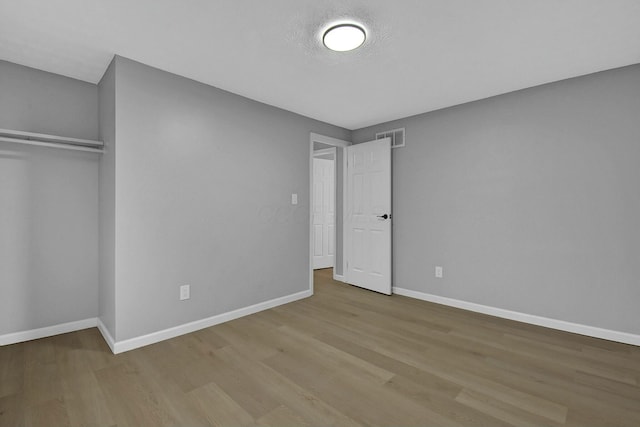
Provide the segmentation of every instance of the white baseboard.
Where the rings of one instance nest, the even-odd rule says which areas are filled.
[[[297,293],[274,299],[210,317],[163,330],[121,341],[114,341],[103,324],[104,332],[101,328],[102,333],[114,354],[121,353],[155,343],[199,330],[242,317],[298,300],[312,296],[312,290],[307,290]]]
[[[344,282],[346,282],[345,277],[346,276],[342,275],[334,274],[333,279],[337,281]]]
[[[528,314],[484,305],[420,292],[402,288],[394,287],[392,292],[395,294],[449,306],[503,318],[550,328],[617,342],[640,346],[640,335],[606,329]]]
[[[104,324],[100,318],[98,318],[97,321],[97,327],[107,344],[113,353],[115,353],[114,348],[115,350],[115,341],[108,329]]]
[[[52,336],[60,334],[72,332],[98,326],[96,317],[82,320],[59,324],[41,328],[0,335],[0,346],[23,342]]]

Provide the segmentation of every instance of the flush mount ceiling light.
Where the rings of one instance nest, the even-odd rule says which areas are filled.
[[[363,28],[355,24],[348,23],[344,24],[336,25],[326,30],[323,36],[323,43],[328,49],[341,52],[353,50],[357,48],[363,44],[366,38],[366,34]]]

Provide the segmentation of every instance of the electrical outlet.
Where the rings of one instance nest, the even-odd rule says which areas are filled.
[[[436,266],[435,269],[435,277],[438,278],[443,278],[443,267],[441,266]]]
[[[292,193],[291,196],[291,204],[293,205],[297,205],[298,203],[298,197],[297,193]]]
[[[185,300],[190,299],[190,285],[184,285],[180,286],[180,300]]]

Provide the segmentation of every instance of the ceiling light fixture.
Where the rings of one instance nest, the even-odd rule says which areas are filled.
[[[366,34],[364,29],[360,26],[355,24],[348,23],[344,24],[336,25],[326,30],[323,36],[323,43],[328,49],[341,52],[353,50],[362,45],[366,39]]]

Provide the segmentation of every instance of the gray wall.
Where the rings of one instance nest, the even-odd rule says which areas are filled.
[[[352,138],[357,143],[373,138],[377,131],[406,126],[407,147],[393,150],[394,286],[521,312],[631,333],[640,333],[640,285],[640,190],[640,65],[636,65],[537,87],[356,131]],[[444,279],[434,279],[434,265],[444,265]]]
[[[0,335],[90,318],[97,316],[98,267],[98,154],[78,152],[0,142]],[[0,128],[46,133],[74,137],[95,139],[97,135],[97,87],[90,84],[6,62],[0,60]]]
[[[116,294],[117,340],[120,341],[308,289],[309,248],[309,132],[345,139],[350,137],[349,131],[303,117],[125,59],[116,57],[116,189],[115,196]],[[183,284],[191,284],[191,300],[178,301],[178,287]],[[299,193],[299,206],[290,205],[291,193]]]
[[[50,73],[0,60],[0,128],[50,134],[61,136],[90,139],[98,139],[98,117],[97,86],[92,84]]]
[[[115,60],[110,64],[98,85],[99,93],[99,130],[100,138],[104,144],[104,152],[101,157],[99,172],[100,180],[99,203],[99,215],[100,219],[99,228],[100,242],[99,263],[100,267],[99,274],[99,317],[104,325],[108,330],[112,337],[116,337],[115,296],[115,169],[116,108],[115,103],[115,69],[116,65]]]

